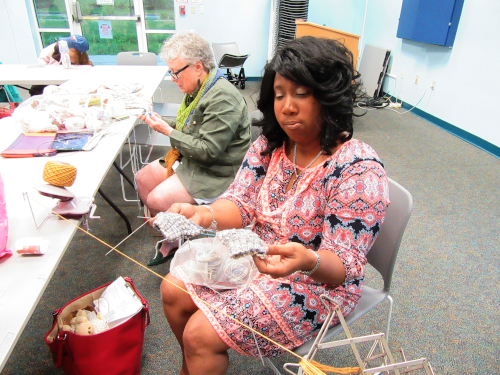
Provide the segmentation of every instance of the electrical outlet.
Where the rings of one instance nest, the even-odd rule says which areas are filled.
[[[437,80],[434,80],[432,83],[431,89],[434,90],[435,90],[436,84],[437,84]]]
[[[404,79],[405,74],[405,70],[403,70],[401,75],[401,79]]]
[[[419,75],[416,75],[415,80],[415,84],[418,84],[419,80]]]

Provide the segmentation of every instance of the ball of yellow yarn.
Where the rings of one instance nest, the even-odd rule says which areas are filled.
[[[54,161],[49,161],[45,165],[43,173],[43,180],[48,183],[52,185],[63,187],[67,187],[72,186],[76,178],[77,171],[75,167],[67,163]]]

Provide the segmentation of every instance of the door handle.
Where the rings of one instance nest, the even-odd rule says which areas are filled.
[[[113,20],[132,21],[137,21],[141,18],[137,15],[133,16],[81,16],[80,19],[83,20]]]
[[[73,20],[75,22],[80,23],[83,17],[82,16],[80,8],[80,4],[77,2],[73,2],[71,7]]]

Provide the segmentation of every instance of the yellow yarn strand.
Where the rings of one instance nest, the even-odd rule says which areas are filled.
[[[213,306],[196,295],[189,292],[189,291],[174,283],[159,274],[148,268],[129,256],[123,253],[114,247],[110,245],[74,223],[68,219],[55,212],[39,202],[34,200],[43,207],[51,211],[51,213],[68,222],[75,227],[93,238],[99,242],[113,250],[149,272],[176,287],[221,314],[265,339],[271,343],[281,348],[290,354],[300,359],[299,365],[302,367],[303,371],[306,375],[326,375],[325,372],[343,374],[355,374],[360,372],[360,368],[356,367],[336,368],[321,364],[315,361],[309,361],[287,348],[276,342],[270,338],[255,330],[244,323],[228,315],[216,307]]]
[[[356,374],[360,372],[360,367],[352,367],[338,368],[324,365],[316,361],[310,361],[303,359],[299,363],[302,368],[306,374],[311,375],[322,375],[326,373],[347,374]]]
[[[174,169],[173,171],[172,167],[175,161],[179,158],[180,154],[176,149],[172,147],[167,153],[164,158],[165,162],[166,170],[167,168],[166,178],[168,178],[174,174]]]

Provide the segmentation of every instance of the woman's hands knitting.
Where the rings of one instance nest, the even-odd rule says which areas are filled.
[[[209,210],[203,209],[199,211],[196,209],[200,206],[194,206],[188,203],[174,203],[167,212],[173,213],[177,213],[186,217],[186,218],[194,223],[203,227],[207,227],[209,225],[203,225],[206,221],[211,222],[211,214]],[[208,220],[204,220],[206,215]]]
[[[307,249],[303,245],[293,242],[282,245],[268,245],[267,256],[265,259],[261,259],[256,256],[253,257],[255,263],[260,272],[264,274],[269,274],[271,277],[276,278],[284,277],[301,270],[308,270],[313,268],[316,263],[316,257]]]
[[[139,119],[143,121],[147,124],[154,130],[169,136],[172,132],[174,130],[168,123],[164,121],[160,115],[154,112],[146,112],[138,116]]]

